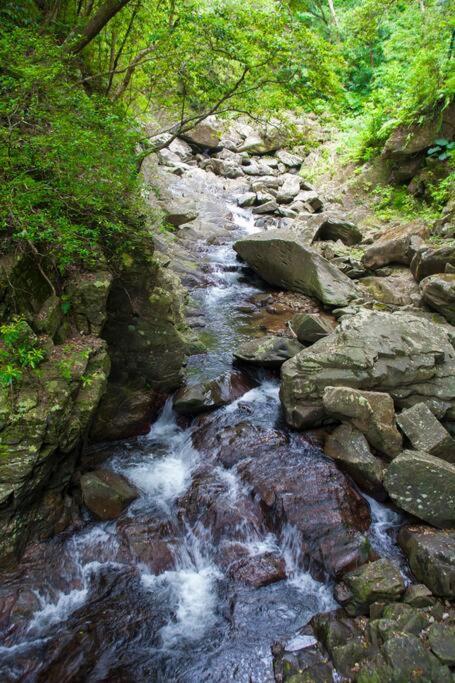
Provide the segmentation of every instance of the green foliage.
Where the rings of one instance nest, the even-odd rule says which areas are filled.
[[[19,381],[23,376],[24,371],[29,370],[35,370],[45,358],[45,352],[40,346],[39,340],[34,334],[24,319],[17,317],[11,321],[0,326],[0,386],[11,386]]]
[[[11,240],[21,245],[33,244],[38,251],[50,255],[61,270],[78,261],[88,264],[96,262],[102,255],[111,257],[117,242],[133,238],[140,225],[138,206],[139,188],[135,163],[135,144],[138,136],[124,112],[100,98],[87,96],[77,81],[81,77],[68,63],[59,47],[32,28],[19,28],[0,34],[0,62],[3,67],[0,78],[0,237],[6,249],[11,249]]]

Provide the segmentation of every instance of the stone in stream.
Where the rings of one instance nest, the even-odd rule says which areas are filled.
[[[447,328],[422,317],[406,312],[389,313],[360,309],[353,314],[344,316],[334,333],[305,349],[282,365],[281,398],[288,423],[292,426],[301,429],[323,422],[327,416],[322,401],[322,396],[327,386],[346,386],[354,388],[386,392],[391,395],[397,408],[406,408],[423,400],[439,417],[444,416],[449,420],[455,418],[455,351]]]
[[[407,557],[410,567],[417,580],[425,584],[431,591],[435,595],[451,599],[455,599],[455,532],[446,530],[438,530],[422,525],[403,526],[398,535],[399,544]]]
[[[435,604],[435,600],[429,588],[423,584],[410,584],[407,588],[403,597],[403,602],[417,608],[428,607]]]
[[[384,478],[384,485],[392,500],[400,507],[414,516],[440,528],[455,528],[455,465],[421,451],[406,450],[394,459],[387,469]]]
[[[391,228],[384,233],[365,251],[362,261],[363,265],[369,269],[376,269],[385,265],[394,263],[406,265],[410,264],[417,250],[422,243],[421,237],[426,234],[426,228],[411,224],[400,228],[395,227]]]
[[[298,341],[304,344],[312,344],[327,336],[333,332],[337,324],[329,318],[320,314],[302,313],[298,313],[291,320],[290,325],[297,337]]]
[[[306,245],[299,235],[299,231],[290,229],[284,230],[280,229],[262,232],[237,241],[234,245],[235,250],[264,280],[274,285],[311,296],[330,306],[344,306],[359,295],[358,290],[349,278],[315,251]]]
[[[350,424],[343,424],[335,429],[326,439],[324,449],[325,453],[335,460],[353,479],[359,486],[363,490],[377,498],[384,500],[386,496],[382,483],[384,472],[384,465],[381,460],[372,454],[365,437],[360,431]]]
[[[365,501],[354,489],[332,461],[313,451],[305,455],[304,447],[275,446],[263,447],[258,451],[259,457],[248,457],[249,449],[243,449],[240,441],[239,446],[244,458],[236,465],[241,478],[252,488],[254,500],[258,501],[272,531],[279,533],[288,529],[294,534],[293,545],[300,550],[302,560],[308,560],[310,572],[318,579],[327,575],[335,577],[367,561],[370,555],[369,543],[362,533],[370,524],[369,509]]]
[[[216,378],[202,383],[187,385],[176,392],[173,399],[173,406],[175,411],[180,414],[191,416],[225,405],[238,398],[252,388],[253,384],[240,373],[231,373],[227,372]]]
[[[265,336],[245,342],[238,347],[234,352],[234,356],[237,360],[265,367],[276,368],[280,367],[285,361],[301,351],[303,347],[297,340],[286,337],[274,336]]]
[[[370,605],[376,602],[392,602],[399,600],[405,589],[405,583],[398,566],[388,559],[381,559],[368,563],[344,576],[342,582],[336,585],[335,597],[349,615],[368,614]]]
[[[87,508],[100,520],[108,520],[117,518],[129,504],[138,497],[138,491],[122,476],[109,470],[100,470],[86,473],[81,476],[81,486],[83,501]]]
[[[427,247],[423,247],[416,252],[410,265],[411,270],[415,278],[419,281],[432,275],[447,272],[447,266],[455,266],[455,246],[445,246],[435,249]]]
[[[254,192],[247,192],[242,194],[237,197],[237,205],[241,207],[248,207],[253,206],[256,200],[256,193]]]
[[[274,199],[269,200],[259,206],[255,206],[252,210],[254,214],[265,214],[274,213],[278,210],[278,205]]]
[[[423,300],[429,307],[444,316],[450,324],[455,325],[455,273],[443,273],[429,276],[422,280],[420,284]]]
[[[229,568],[229,576],[235,580],[253,587],[257,588],[271,584],[286,578],[286,567],[284,559],[275,553],[270,552],[266,552],[258,555],[243,557],[232,563]]]
[[[401,430],[409,440],[413,447],[417,450],[423,451],[451,462],[455,463],[455,441],[449,433],[437,419],[428,407],[423,403],[418,403],[397,415],[397,422]]]
[[[198,212],[195,208],[195,203],[191,200],[181,197],[175,197],[165,206],[166,221],[175,227],[178,227],[194,220],[198,217]]]
[[[322,399],[325,412],[339,419],[347,419],[364,434],[371,445],[377,450],[391,458],[395,456],[402,450],[402,438],[396,426],[395,419],[394,403],[390,395],[382,392],[363,391],[346,387],[329,387],[325,388]]]

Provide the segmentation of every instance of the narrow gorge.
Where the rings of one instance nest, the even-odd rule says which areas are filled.
[[[0,672],[3,681],[117,681],[279,683],[454,681],[455,657],[455,374],[453,209],[439,223],[440,244],[432,244],[424,221],[390,226],[373,215],[367,192],[356,190],[354,174],[326,173],[315,184],[307,179],[331,149],[330,132],[312,115],[292,120],[300,135],[320,140],[314,151],[303,155],[288,147],[274,125],[265,131],[250,121],[208,119],[142,162],[147,204],[173,227],[134,247],[125,246],[118,269],[96,267],[52,282],[30,257],[1,257],[2,316],[20,312],[23,338],[40,339],[48,351],[39,374],[5,395],[2,404],[0,631]],[[397,137],[389,143],[388,157],[402,169],[408,143]],[[446,137],[453,136],[453,109],[444,121]],[[411,151],[414,161],[429,145]]]

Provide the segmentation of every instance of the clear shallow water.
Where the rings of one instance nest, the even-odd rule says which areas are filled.
[[[1,597],[5,605],[11,595],[19,596],[9,609],[10,618],[1,625],[0,672],[3,681],[146,681],[266,683],[273,680],[271,646],[278,639],[288,640],[297,649],[302,637],[297,633],[315,613],[335,608],[330,585],[316,580],[306,571],[298,530],[288,524],[274,534],[257,513],[258,504],[236,465],[227,469],[213,453],[197,447],[198,422],[188,425],[175,417],[170,399],[147,436],[118,446],[107,466],[123,474],[135,484],[141,494],[117,523],[89,523],[78,532],[51,540],[25,561],[20,572],[9,576]],[[192,377],[212,377],[232,367],[232,349],[244,338],[238,305],[262,290],[260,284],[248,282],[230,244],[203,248],[214,285],[192,292],[204,312],[208,331],[215,341],[209,353],[192,360]],[[252,426],[282,429],[277,378],[257,371],[254,379],[257,386],[215,414],[219,430],[246,422]],[[234,581],[227,571],[223,556],[240,548],[243,557],[254,558],[270,553],[284,560],[287,579],[257,589]],[[370,499],[374,522],[369,536],[381,555],[396,556],[396,548],[387,531],[400,523],[397,516]],[[256,231],[249,213],[230,206],[238,229],[232,233],[233,242],[240,234]],[[316,447],[308,446],[306,456],[323,457]]]

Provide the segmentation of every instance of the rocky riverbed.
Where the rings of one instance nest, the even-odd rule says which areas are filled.
[[[352,212],[319,193],[305,178],[305,159],[283,148],[283,139],[272,130],[263,135],[244,123],[223,132],[209,123],[173,143],[144,166],[145,180],[159,177],[159,192],[150,194],[150,203],[164,211],[174,231],[157,236],[155,258],[159,274],[145,296],[132,266],[107,303],[108,315],[98,324],[116,368],[91,429],[91,443],[77,466],[73,486],[80,492],[81,514],[73,513],[71,526],[50,540],[29,545],[20,563],[2,572],[0,594],[0,669],[4,681],[230,681],[264,683],[271,681],[452,681],[455,662],[455,439],[454,258],[450,240],[436,249],[428,243],[426,229],[416,225],[365,233]],[[188,355],[184,385],[165,401],[179,371],[169,343],[163,357],[159,345],[140,345],[157,319],[161,330],[175,339],[180,357],[184,333]],[[159,311],[153,310],[153,299],[182,285],[188,289],[185,330],[172,297],[161,297]],[[145,347],[152,358],[146,368],[160,394],[137,381]],[[135,316],[124,315],[125,283],[135,302]],[[129,373],[135,373],[135,391],[121,400]],[[126,441],[106,440],[143,433]],[[160,414],[146,434],[152,414]],[[134,345],[127,340],[134,326]]]

